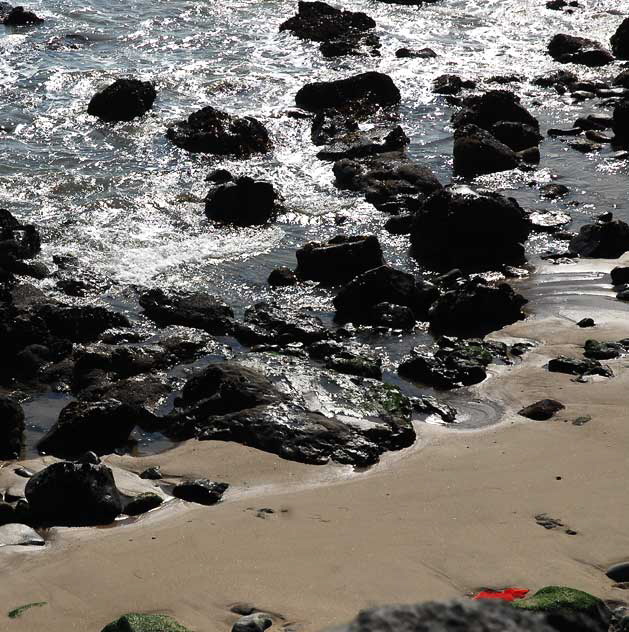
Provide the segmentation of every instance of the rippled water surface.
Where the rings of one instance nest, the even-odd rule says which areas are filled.
[[[599,110],[595,102],[574,104],[569,97],[531,85],[531,78],[559,66],[545,53],[548,40],[558,31],[583,35],[606,42],[629,10],[629,0],[582,0],[583,9],[571,14],[546,10],[544,0],[448,0],[422,7],[397,6],[367,0],[342,3],[343,8],[365,11],[377,21],[382,56],[323,59],[316,45],[279,32],[279,24],[296,12],[296,2],[265,0],[230,0],[222,2],[167,0],[80,3],[75,0],[47,2],[36,0],[27,5],[47,20],[42,27],[0,31],[0,205],[43,228],[45,263],[58,253],[75,253],[85,266],[117,282],[103,299],[137,312],[132,290],[136,286],[185,287],[212,291],[237,308],[270,295],[265,278],[276,265],[294,265],[294,249],[309,239],[323,239],[338,233],[377,233],[389,261],[408,270],[419,271],[407,252],[408,238],[390,236],[382,227],[387,218],[355,195],[335,190],[330,163],[316,160],[307,122],[287,116],[299,87],[312,80],[340,78],[371,68],[390,74],[402,92],[399,121],[411,139],[412,157],[429,165],[444,184],[451,180],[451,106],[430,91],[433,78],[447,72],[478,80],[480,89],[500,87],[487,81],[493,76],[517,73],[524,81],[511,85],[543,126],[569,126],[578,116]],[[567,148],[561,140],[546,139],[542,145],[542,161],[536,173],[510,172],[482,178],[478,184],[514,195],[523,206],[545,208],[553,204],[570,212],[575,228],[593,215],[608,209],[629,220],[626,191],[629,163],[615,160],[610,149],[586,156]],[[165,140],[167,125],[208,104],[231,112],[256,116],[269,128],[275,148],[269,155],[236,161],[187,154]],[[269,228],[235,229],[210,226],[204,218],[202,200],[208,189],[206,174],[219,165],[239,174],[259,175],[276,183],[286,200],[287,213]],[[102,123],[85,114],[92,93],[124,75],[154,81],[159,95],[152,112],[135,122],[113,125]],[[329,315],[331,292],[308,285],[281,291],[283,298]],[[556,175],[572,192],[558,204],[540,200],[538,186]],[[437,59],[397,59],[394,51],[403,46],[435,49]],[[581,78],[612,78],[622,69],[618,62],[603,69],[574,68]],[[408,350],[411,341],[394,340],[382,342],[397,355]],[[546,248],[545,238],[532,238],[530,252]],[[342,229],[334,222],[338,213],[348,217]],[[62,47],[48,45],[53,38],[65,38]]]

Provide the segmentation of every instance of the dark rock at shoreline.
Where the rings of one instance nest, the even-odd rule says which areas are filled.
[[[464,279],[452,289],[448,290],[437,299],[429,310],[429,321],[433,330],[454,335],[483,335],[524,318],[522,307],[528,302],[523,296],[514,292],[510,285],[503,283],[494,286],[481,278]]]
[[[351,236],[339,235],[324,243],[309,242],[296,251],[297,265],[296,274],[300,279],[331,283],[345,282],[366,271],[381,266],[385,264],[380,243],[375,235],[361,236]]]
[[[122,501],[110,468],[101,463],[77,462],[59,462],[49,466],[33,475],[26,484],[25,493],[33,517],[39,524],[58,526],[88,526],[110,524],[122,511]]]
[[[617,358],[627,350],[626,346],[620,342],[601,342],[591,339],[587,339],[584,345],[584,357],[600,360],[612,359]]]
[[[595,321],[591,318],[584,318],[577,322],[577,326],[584,328],[594,327],[595,325]]]
[[[427,198],[414,217],[411,233],[411,243],[413,256],[440,269],[451,269],[455,267],[500,265],[506,263],[521,263],[524,259],[524,244],[530,232],[531,227],[525,212],[513,198],[507,198],[495,193],[479,194],[465,187],[440,190]]]
[[[598,42],[590,39],[572,36],[565,34],[557,34],[550,41],[548,47],[548,53],[557,61],[561,63],[572,63],[585,65],[591,67],[596,67],[605,65],[611,63],[614,59],[613,55]]]
[[[629,60],[629,18],[625,18],[610,39],[613,53],[617,59]]]
[[[380,107],[392,106],[398,104],[400,100],[400,92],[389,76],[378,72],[371,71],[347,78],[329,82],[317,82],[306,85],[299,90],[296,96],[296,105],[301,108],[315,112],[330,109],[358,114],[369,113]]]
[[[326,145],[331,143],[352,133],[359,131],[359,125],[357,121],[350,116],[340,114],[334,110],[325,110],[317,113],[314,117],[311,128],[311,138],[314,145]]]
[[[553,183],[549,183],[544,185],[540,188],[540,194],[545,198],[552,199],[556,199],[562,197],[570,192],[570,189],[566,186],[561,184]]]
[[[337,136],[331,144],[317,153],[317,159],[333,161],[348,158],[362,158],[395,152],[403,152],[410,141],[401,127],[397,126],[387,131],[350,131],[341,136]]]
[[[543,138],[540,134],[538,128],[522,123],[510,121],[501,121],[494,124],[491,129],[491,133],[496,139],[516,152],[538,146],[540,142]]]
[[[556,400],[548,399],[544,399],[523,408],[518,412],[519,415],[537,421],[543,421],[552,418],[556,413],[565,408],[565,406]]]
[[[514,169],[518,166],[519,162],[518,158],[513,150],[503,143],[499,141],[489,132],[473,124],[469,124],[459,128],[455,131],[453,152],[454,160],[454,173],[466,177],[471,177]]]
[[[0,268],[7,268],[7,266],[15,265],[16,260],[30,259],[36,256],[41,250],[41,239],[38,231],[36,227],[30,224],[25,225],[20,223],[8,210],[0,209]]]
[[[613,285],[620,285],[624,284],[629,283],[629,267],[617,266],[612,269],[610,274],[611,276],[611,280]]]
[[[284,266],[272,270],[267,281],[270,286],[275,287],[280,287],[293,286],[297,284],[298,280],[294,272],[289,268]]]
[[[397,50],[395,54],[397,58],[417,58],[428,59],[435,58],[438,56],[436,52],[429,48],[424,48],[417,50],[404,47]]]
[[[42,453],[59,457],[72,458],[79,456],[87,451],[92,451],[100,455],[112,453],[126,443],[134,427],[144,417],[142,411],[115,400],[92,402],[71,402],[60,413],[57,421],[37,444],[38,450]]]
[[[25,426],[24,421],[24,413],[20,404],[12,399],[5,397],[0,397],[0,459],[7,460],[19,458],[22,449]]]
[[[578,78],[576,74],[570,71],[561,69],[559,70],[550,72],[550,73],[536,77],[532,82],[535,85],[543,87],[555,87],[559,92],[563,93],[568,88],[577,82],[578,82]]]
[[[611,579],[616,582],[629,582],[629,562],[620,562],[622,563],[615,564],[609,567],[606,572],[607,577]]]
[[[289,31],[302,39],[321,42],[320,49],[323,55],[327,57],[334,57],[350,54],[358,54],[363,46],[367,47],[373,54],[380,46],[378,37],[373,32],[376,26],[375,21],[364,13],[340,10],[323,2],[308,2],[300,1],[298,5],[298,13],[280,25],[280,31]]]
[[[425,320],[430,306],[437,298],[439,294],[437,288],[426,282],[417,282],[413,275],[400,271],[388,266],[382,266],[366,272],[358,276],[340,290],[333,302],[336,309],[336,319],[341,322],[352,321],[356,323],[371,324],[370,319],[373,315],[372,308],[377,305],[385,302],[410,308],[418,320]]]
[[[274,187],[270,182],[255,180],[249,177],[240,177],[232,181],[218,186],[211,190],[205,199],[205,215],[211,220],[243,227],[266,224],[274,220],[281,207],[279,203],[279,196]]]
[[[152,466],[142,471],[139,475],[140,478],[150,480],[159,480],[163,478],[160,466]]]
[[[619,73],[615,78],[612,85],[629,89],[629,68]]]
[[[163,503],[163,499],[157,494],[153,492],[145,492],[134,497],[129,501],[126,504],[123,511],[126,515],[133,516],[141,515],[158,507]]]
[[[560,356],[549,361],[548,366],[548,371],[580,376],[597,375],[605,377],[613,377],[613,372],[609,368],[602,365],[598,360],[590,359],[586,359],[582,360],[570,358],[565,356]]]
[[[614,109],[611,126],[615,135],[614,139],[616,143],[624,147],[629,146],[629,100],[624,100],[617,104]]]
[[[399,305],[386,301],[375,304],[369,309],[365,318],[365,322],[375,327],[381,327],[399,330],[409,330],[413,328],[416,322],[416,315],[409,306]]]
[[[453,95],[457,94],[463,90],[463,88],[475,88],[475,82],[467,80],[463,80],[460,76],[451,74],[445,74],[434,79],[432,92],[437,94],[446,95]]]
[[[270,150],[271,144],[267,130],[262,123],[251,117],[237,117],[208,106],[191,114],[187,120],[178,122],[167,130],[166,136],[177,146],[193,153],[205,153],[221,155],[234,155],[238,157],[246,157],[256,153],[265,153]]]
[[[154,288],[146,291],[140,295],[139,302],[147,316],[162,326],[173,325],[178,325],[202,329],[214,335],[223,335],[231,331],[232,327],[233,312],[231,308],[218,299],[208,294],[196,293],[173,292],[169,294],[158,288]]]
[[[330,356],[327,360],[325,366],[329,369],[348,375],[353,375],[365,378],[376,379],[382,379],[382,375],[381,362],[370,358],[349,352],[344,351]]]
[[[629,249],[629,225],[619,219],[609,221],[600,221],[582,226],[579,233],[570,241],[569,248],[570,252],[584,257],[597,258],[609,258],[614,259],[619,257]]]
[[[384,227],[389,233],[396,235],[406,235],[411,233],[414,220],[414,215],[409,213],[401,215],[395,215],[391,217],[385,222]]]
[[[113,122],[129,121],[142,116],[151,109],[157,96],[154,85],[150,82],[133,79],[119,79],[92,97],[87,110],[88,114],[95,116],[104,121]]]
[[[0,19],[3,24],[7,26],[24,26],[41,24],[45,21],[33,12],[28,10],[21,6],[19,6],[12,8],[7,4],[6,6],[8,10],[4,11],[0,8]]]

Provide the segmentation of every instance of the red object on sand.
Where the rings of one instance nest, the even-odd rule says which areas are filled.
[[[501,599],[505,601],[511,602],[517,599],[522,599],[528,594],[529,590],[527,589],[508,588],[501,591],[496,591],[490,590],[482,591],[473,597],[474,600],[489,599]]]

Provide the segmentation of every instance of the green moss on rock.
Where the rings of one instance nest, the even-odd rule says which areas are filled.
[[[375,385],[370,388],[370,395],[375,405],[386,414],[399,418],[410,420],[412,412],[412,406],[409,398],[402,394],[396,386],[387,383],[380,385]]]
[[[101,632],[191,632],[190,630],[182,626],[169,616],[149,614],[130,613],[120,617],[118,620],[111,623],[104,628]]]
[[[594,611],[604,605],[601,600],[586,592],[567,587],[555,586],[549,586],[541,589],[532,596],[526,599],[514,602],[514,606],[522,609],[538,611],[568,610],[581,611]]]

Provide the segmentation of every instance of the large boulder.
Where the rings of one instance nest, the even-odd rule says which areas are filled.
[[[621,220],[613,220],[609,221],[600,221],[582,226],[578,234],[570,241],[569,248],[570,252],[584,257],[599,258],[609,258],[614,259],[619,257],[625,252],[629,250],[629,225]]]
[[[333,302],[336,309],[336,319],[341,322],[352,321],[356,323],[372,324],[374,314],[372,310],[376,306],[383,303],[409,307],[417,320],[425,320],[430,306],[437,299],[439,292],[434,286],[426,282],[418,282],[413,275],[401,271],[385,265],[368,271],[356,277],[340,290]]]
[[[278,194],[270,182],[255,180],[249,177],[240,177],[233,181],[218,186],[211,190],[205,199],[205,214],[210,219],[221,223],[242,226],[262,225],[271,222],[276,216],[280,208]]]
[[[88,451],[94,452],[100,455],[111,453],[128,442],[131,432],[137,423],[142,423],[145,414],[139,409],[114,400],[90,402],[75,401],[67,405],[60,413],[57,421],[37,444],[38,450],[42,453],[65,458],[75,458]]]
[[[191,114],[187,120],[178,122],[167,130],[167,137],[177,146],[193,153],[205,153],[221,155],[234,155],[238,157],[246,157],[256,153],[265,153],[270,150],[271,144],[267,130],[262,123],[251,117],[237,117],[208,106]]]
[[[323,2],[308,2],[300,1],[298,5],[298,13],[280,25],[280,31],[288,31],[303,39],[321,42],[320,48],[325,56],[338,56],[342,54],[355,54],[359,52],[362,44],[371,44],[372,50],[379,48],[379,39],[373,32],[376,26],[375,21],[364,13],[337,9]]]
[[[309,242],[295,252],[298,265],[296,271],[297,276],[302,279],[330,283],[345,282],[368,270],[384,265],[383,253],[378,239],[375,235],[363,236],[349,236],[339,235],[324,243]]]
[[[31,11],[26,9],[22,6],[19,6],[12,8],[8,5],[8,11],[0,11],[1,22],[7,26],[30,26],[40,24],[44,22],[44,20]]]
[[[138,299],[147,316],[162,326],[177,325],[202,329],[214,335],[223,335],[231,331],[233,314],[232,309],[214,296],[197,292],[171,292],[167,294],[161,288],[155,288],[143,292]]]
[[[25,493],[32,515],[38,524],[54,526],[88,526],[110,524],[122,512],[123,504],[119,491],[116,486],[111,469],[101,463],[93,463],[87,462],[59,462],[51,465],[33,475],[26,484]]]
[[[454,173],[466,177],[471,177],[514,169],[518,166],[519,162],[518,158],[512,149],[498,140],[490,133],[475,125],[471,124],[461,127],[455,131],[453,152],[454,162]]]
[[[613,112],[612,126],[615,136],[614,140],[618,145],[627,146],[629,145],[629,100],[623,100],[616,105]]]
[[[505,283],[494,285],[481,278],[459,280],[456,286],[446,292],[435,301],[429,311],[429,319],[432,329],[437,332],[455,335],[483,335],[524,318],[522,308],[528,301],[522,296],[514,292],[510,285]]]
[[[491,126],[491,133],[497,140],[506,145],[516,152],[538,146],[542,138],[537,128],[531,125],[519,122],[509,121],[500,121]]]
[[[0,459],[6,460],[19,458],[23,443],[23,435],[25,427],[23,410],[19,403],[7,397],[0,397]]]
[[[524,243],[529,235],[530,227],[526,213],[515,200],[496,193],[477,193],[468,188],[440,190],[428,197],[414,217],[411,233],[412,252],[415,257],[439,269],[474,266],[493,266],[509,263],[521,263],[524,259]]]
[[[104,121],[112,122],[129,121],[141,116],[150,110],[156,98],[157,94],[152,83],[135,79],[119,79],[93,96],[88,106],[88,114],[95,116]]]
[[[617,59],[629,60],[629,18],[625,18],[611,37],[610,41],[613,53]]]
[[[306,110],[317,112],[328,109],[353,112],[357,114],[369,113],[380,107],[392,106],[400,102],[400,92],[390,77],[382,73],[371,71],[343,79],[327,82],[317,82],[306,85],[299,90],[296,96],[296,105]]]
[[[603,66],[611,63],[614,59],[613,55],[598,42],[587,38],[577,37],[566,34],[557,34],[551,40],[548,45],[548,53],[557,61],[561,63],[572,63],[585,65],[591,67]]]

